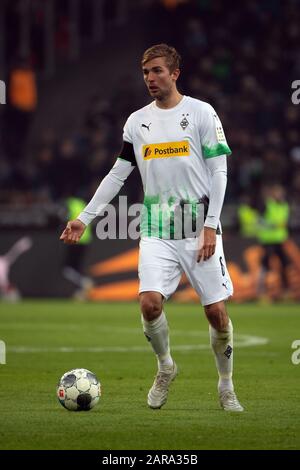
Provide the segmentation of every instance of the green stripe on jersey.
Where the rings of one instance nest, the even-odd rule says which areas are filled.
[[[163,239],[179,239],[184,238],[184,230],[186,218],[187,217],[190,223],[192,230],[195,230],[199,204],[195,198],[188,198],[181,201],[183,205],[177,204],[174,208],[174,204],[176,201],[176,197],[170,196],[168,200],[162,203],[159,195],[149,196],[145,194],[143,205],[140,228],[141,236],[162,238]],[[176,209],[176,206],[181,209],[179,213]]]
[[[219,156],[224,154],[229,155],[232,153],[228,145],[226,144],[219,143],[213,146],[209,146],[203,145],[202,147],[202,151],[205,159],[214,157]]]

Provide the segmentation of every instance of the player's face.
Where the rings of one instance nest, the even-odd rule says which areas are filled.
[[[176,88],[176,81],[179,75],[179,70],[177,69],[171,72],[167,66],[164,57],[159,57],[149,61],[144,64],[143,69],[144,80],[150,94],[154,98],[160,101],[166,98],[171,95],[172,91]]]

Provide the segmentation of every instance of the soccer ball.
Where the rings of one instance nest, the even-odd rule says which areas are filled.
[[[62,406],[71,411],[86,411],[92,409],[98,402],[101,395],[101,385],[95,374],[88,370],[84,369],[74,369],[65,373],[60,380],[57,387],[57,397]]]

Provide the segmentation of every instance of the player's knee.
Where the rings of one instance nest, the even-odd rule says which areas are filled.
[[[161,314],[162,310],[162,298],[161,294],[157,293],[142,293],[140,296],[140,305],[143,316],[146,321],[150,321],[154,320]]]
[[[226,311],[224,303],[215,303],[217,304],[213,304],[206,306],[205,307],[205,312],[208,320],[211,326],[218,331],[222,331],[226,330],[227,327],[229,322],[229,318]]]

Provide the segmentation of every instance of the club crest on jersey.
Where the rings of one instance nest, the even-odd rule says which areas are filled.
[[[189,116],[189,114],[183,114],[183,116],[182,114],[183,118],[180,123],[180,125],[184,131],[188,126],[189,124],[189,121],[188,121],[186,116]]]

